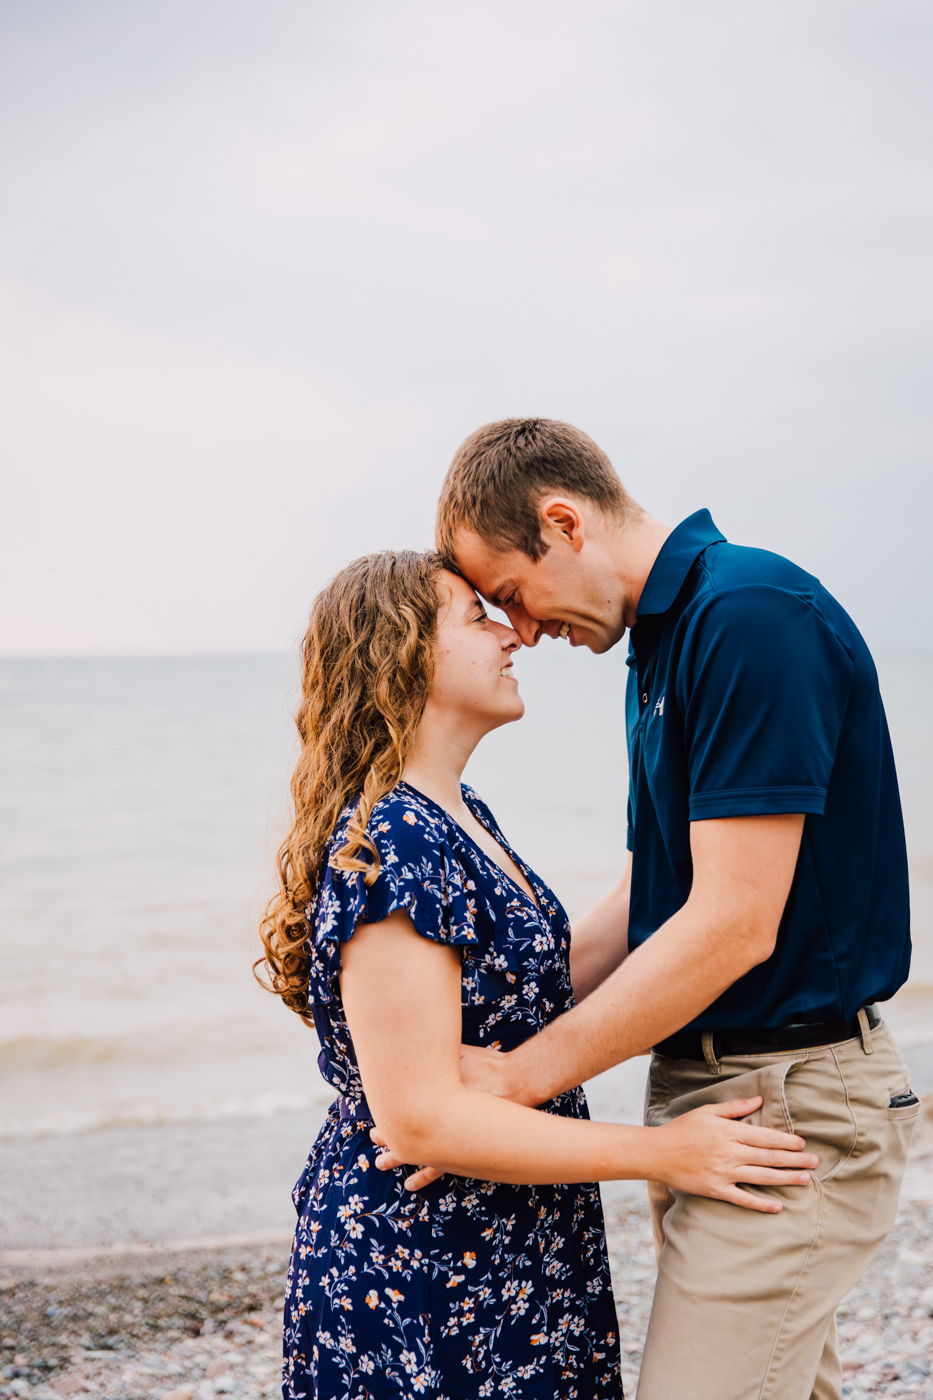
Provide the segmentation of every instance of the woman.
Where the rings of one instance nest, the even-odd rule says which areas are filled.
[[[498,1396],[539,1400],[621,1396],[617,1331],[598,1190],[596,1180],[642,1177],[779,1211],[776,1198],[735,1191],[737,1182],[781,1185],[809,1182],[800,1139],[731,1122],[758,1107],[758,1099],[693,1113],[655,1130],[589,1122],[580,1088],[536,1110],[468,1091],[459,1080],[459,1043],[512,1048],[573,1005],[570,928],[555,896],[510,847],[489,810],[459,777],[482,735],[523,715],[511,658],[521,643],[513,630],[489,619],[473,589],[432,555],[384,553],[359,560],[341,572],[316,600],[303,650],[303,697],[297,720],[303,747],[292,785],[296,821],[279,854],[280,890],[263,923],[265,958],[275,992],[318,1029],[321,1073],[339,1092],[294,1195],[299,1218],[289,1275],[285,1319],[285,1394],[322,1400],[430,1396],[445,1400]],[[405,1189],[405,1169],[378,1172],[373,1122],[397,1159],[455,1171],[416,1195]]]

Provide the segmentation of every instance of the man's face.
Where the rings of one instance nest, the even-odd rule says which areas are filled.
[[[486,600],[505,611],[525,646],[535,646],[542,635],[566,638],[572,646],[585,646],[595,653],[605,652],[621,638],[626,628],[624,592],[603,550],[591,540],[577,545],[557,537],[543,557],[536,562],[520,551],[495,552],[471,530],[457,535],[456,562],[465,577]]]

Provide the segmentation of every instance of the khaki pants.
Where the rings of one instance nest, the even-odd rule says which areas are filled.
[[[860,1038],[805,1051],[725,1058],[718,1069],[709,1049],[709,1063],[651,1057],[645,1123],[658,1126],[699,1105],[761,1095],[764,1104],[748,1121],[801,1134],[820,1159],[812,1187],[751,1188],[783,1199],[783,1213],[768,1215],[648,1183],[660,1265],[638,1389],[638,1400],[840,1400],[842,1380],[834,1327],[836,1306],[859,1278],[894,1222],[912,1128],[919,1105],[890,1110],[889,1099],[908,1090],[908,1075],[897,1048],[883,1023]]]

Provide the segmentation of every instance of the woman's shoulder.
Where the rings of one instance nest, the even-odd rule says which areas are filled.
[[[414,789],[400,783],[374,805],[367,824],[367,832],[379,850],[407,856],[423,856],[428,849],[438,851],[446,839],[448,822],[445,812]]]
[[[378,854],[378,870],[373,878],[365,878],[363,870],[347,870],[331,865],[331,859],[343,844],[359,807],[359,798],[347,806],[331,838],[312,917],[315,941],[347,941],[359,922],[379,923],[395,910],[404,910],[422,935],[446,943],[470,943],[476,940],[474,928],[476,913],[453,847],[447,813],[414,789],[401,784],[375,802],[366,824],[367,836]]]
[[[393,828],[400,825],[404,828],[421,828],[427,830],[443,830],[446,813],[417,790],[405,783],[400,783],[388,792],[374,804],[369,822],[384,823]]]
[[[414,789],[402,783],[381,797],[373,806],[366,824],[367,835],[379,852],[380,862],[384,868],[414,861],[420,864],[429,852],[438,852],[446,837],[446,814]],[[344,843],[359,808],[358,796],[344,810],[328,844],[330,855]]]
[[[383,842],[392,842],[399,849],[414,854],[429,846],[438,851],[445,850],[450,857],[463,855],[465,833],[459,823],[441,806],[405,783],[401,783],[374,805],[367,827],[368,832],[381,851]],[[467,806],[485,826],[503,839],[493,813],[471,787],[461,783],[461,790]]]

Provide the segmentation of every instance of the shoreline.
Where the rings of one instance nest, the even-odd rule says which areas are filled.
[[[45,1270],[95,1262],[101,1264],[109,1259],[118,1260],[128,1257],[153,1258],[163,1255],[205,1252],[287,1242],[292,1238],[293,1231],[271,1230],[227,1236],[210,1236],[161,1242],[144,1242],[60,1249],[0,1249],[0,1270],[23,1269]]]
[[[0,1251],[0,1400],[55,1400],[84,1394],[106,1400],[262,1400],[280,1393],[282,1307],[292,1228],[282,1227],[63,1248],[10,1248]],[[916,1127],[896,1225],[864,1276],[839,1307],[838,1322],[846,1397],[911,1395],[933,1400],[933,1095],[926,1095]],[[643,1184],[605,1183],[602,1189],[627,1396],[634,1395],[654,1285],[655,1261]],[[594,1102],[617,1095],[620,1087],[609,1074],[602,1084],[594,1080]]]
[[[108,1255],[52,1270],[27,1266],[0,1281],[0,1329],[4,1357],[0,1400],[51,1400],[87,1394],[113,1400],[263,1400],[280,1392],[281,1325],[289,1245],[280,1241],[183,1252],[153,1249],[149,1257]],[[837,1314],[846,1398],[908,1395],[933,1400],[933,1203],[904,1202],[895,1227],[861,1281],[843,1301]],[[655,1265],[646,1200],[622,1198],[606,1204],[607,1235],[622,1349],[622,1372],[627,1396],[634,1396],[654,1285]]]

